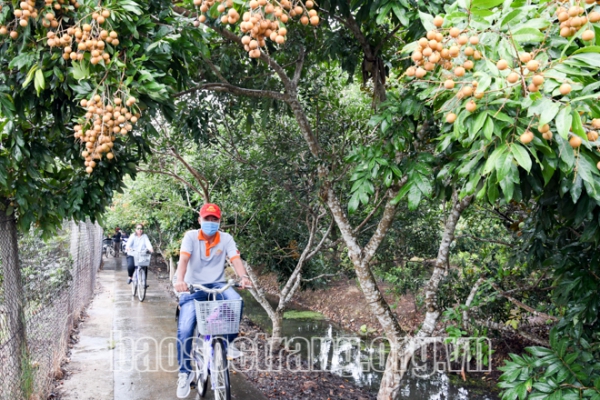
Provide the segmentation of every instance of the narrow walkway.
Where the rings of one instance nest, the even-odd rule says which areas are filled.
[[[142,399],[146,400],[175,398],[177,376],[175,303],[160,286],[156,277],[152,272],[148,278],[149,286],[144,303],[132,296],[130,287],[126,282],[126,258],[104,259],[104,268],[98,274],[99,288],[87,312],[89,318],[80,324],[79,341],[73,348],[70,362],[67,368],[73,374],[64,382],[61,399],[68,400]],[[239,374],[232,374],[232,399],[261,400],[266,398]],[[197,392],[193,389],[188,399],[199,399]],[[205,399],[213,399],[210,390]]]

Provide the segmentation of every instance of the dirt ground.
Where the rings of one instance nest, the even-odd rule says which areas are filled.
[[[362,325],[366,325],[367,329],[375,335],[381,333],[380,325],[376,318],[372,315],[369,308],[365,306],[364,296],[357,281],[345,278],[330,281],[328,288],[298,292],[291,300],[301,307],[322,313],[330,320],[340,326],[350,331],[359,333]],[[397,299],[395,295],[389,293],[389,287],[383,284],[378,285],[386,300],[393,308],[392,310],[396,315],[402,329],[406,332],[411,332],[418,328],[422,315],[416,312],[413,297],[409,295]],[[274,274],[262,274],[260,278],[260,285],[268,293],[277,295],[278,282]]]

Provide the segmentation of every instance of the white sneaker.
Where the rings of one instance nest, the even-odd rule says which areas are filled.
[[[177,390],[177,398],[186,398],[190,393],[191,389],[190,385],[194,378],[195,374],[193,373],[179,373],[178,377]]]
[[[229,344],[227,348],[227,357],[230,361],[232,359],[241,357],[243,354],[243,352],[236,348],[233,344]]]

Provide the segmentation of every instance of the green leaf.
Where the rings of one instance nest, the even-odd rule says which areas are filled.
[[[554,174],[556,170],[556,166],[555,164],[553,165],[549,163],[550,158],[546,157],[545,157],[542,163],[543,169],[542,174],[544,179],[544,183],[547,184],[550,180]]]
[[[542,112],[539,121],[539,126],[544,125],[552,121],[556,116],[560,110],[560,106],[559,104],[555,102],[549,101],[549,102]]]
[[[491,140],[494,130],[494,124],[492,118],[486,118],[486,120],[483,128],[483,132],[486,139]]]
[[[470,135],[474,136],[480,131],[483,126],[485,122],[487,117],[487,113],[485,112],[480,112],[475,118],[473,124],[471,132],[470,130]]]
[[[496,162],[496,166],[498,182],[502,182],[506,177],[511,170],[513,158],[512,154],[508,153],[499,157]]]
[[[398,19],[403,26],[408,26],[410,22],[408,18],[407,17],[407,12],[396,4],[392,4],[392,10],[394,14]]]
[[[506,144],[502,144],[502,145],[498,147],[491,153],[486,162],[483,172],[484,175],[489,173],[496,168],[498,158],[502,156],[507,150],[507,148]]]
[[[421,190],[418,189],[416,185],[411,187],[411,189],[408,194],[408,204],[409,210],[413,211],[417,209],[419,204],[421,200]]]
[[[570,56],[569,59],[572,59],[580,61],[588,65],[596,68],[600,68],[600,54],[598,53],[584,53],[582,54],[578,54]]]
[[[22,87],[25,88],[33,81],[35,74],[38,68],[38,64],[34,64],[29,71],[24,82],[23,81]]]
[[[358,192],[357,192],[353,194],[348,204],[348,209],[350,214],[353,214],[357,209],[359,205],[360,201]]]
[[[571,114],[572,116],[572,123],[571,127],[573,132],[584,140],[587,140],[587,136],[582,124],[580,115],[578,114],[576,110],[572,110]]]
[[[38,69],[35,73],[34,85],[37,93],[39,97],[41,90],[45,89],[45,80],[44,75],[42,70]]]
[[[436,28],[434,24],[433,23],[433,16],[429,14],[419,11],[419,17],[423,26],[424,27],[426,31],[435,30]]]
[[[528,172],[530,172],[532,166],[532,162],[528,151],[520,144],[515,142],[511,147],[511,152],[519,165]]]
[[[514,32],[512,36],[515,41],[519,43],[538,43],[544,40],[545,35],[537,29],[528,27],[524,27]]]
[[[84,61],[80,62],[72,62],[72,66],[70,70],[71,74],[75,80],[80,81],[78,80],[86,79],[90,77],[90,74],[89,69]]]
[[[571,106],[567,105],[559,111],[555,121],[557,128],[558,132],[563,139],[568,140],[568,135],[571,128],[572,120],[571,110]]]
[[[600,46],[587,46],[576,50],[573,54],[573,55],[583,53],[600,53]]]
[[[473,0],[472,7],[478,9],[490,9],[499,5],[503,3],[505,1],[503,0]]]

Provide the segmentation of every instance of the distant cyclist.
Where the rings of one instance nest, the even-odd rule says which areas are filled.
[[[115,229],[115,233],[114,233],[112,238],[114,251],[115,251],[115,257],[118,257],[119,255],[120,248],[121,244],[121,234],[119,226]]]
[[[188,231],[183,238],[174,289],[181,293],[179,301],[180,310],[178,322],[177,343],[178,362],[180,367],[177,388],[177,398],[186,398],[190,392],[190,385],[195,376],[192,369],[190,356],[196,319],[194,300],[204,301],[208,300],[208,293],[201,291],[197,291],[193,294],[188,294],[188,284],[200,284],[212,289],[225,287],[226,283],[224,271],[227,256],[230,260],[236,272],[242,279],[240,283],[243,288],[252,286],[232,236],[219,230],[221,217],[221,209],[215,204],[206,203],[200,210],[198,220],[202,229]],[[228,356],[233,357],[238,357],[242,354],[230,344],[236,337],[236,335],[224,335],[228,343]],[[240,295],[232,288],[228,288],[219,299],[223,300],[240,300]]]
[[[137,224],[135,234],[131,235],[128,240],[126,249],[127,253],[128,280],[128,284],[132,283],[132,278],[135,271],[135,265],[134,252],[144,253],[148,251],[153,254],[153,248],[147,235],[143,233],[143,227],[141,224]],[[147,276],[147,267],[141,267],[144,268]]]

